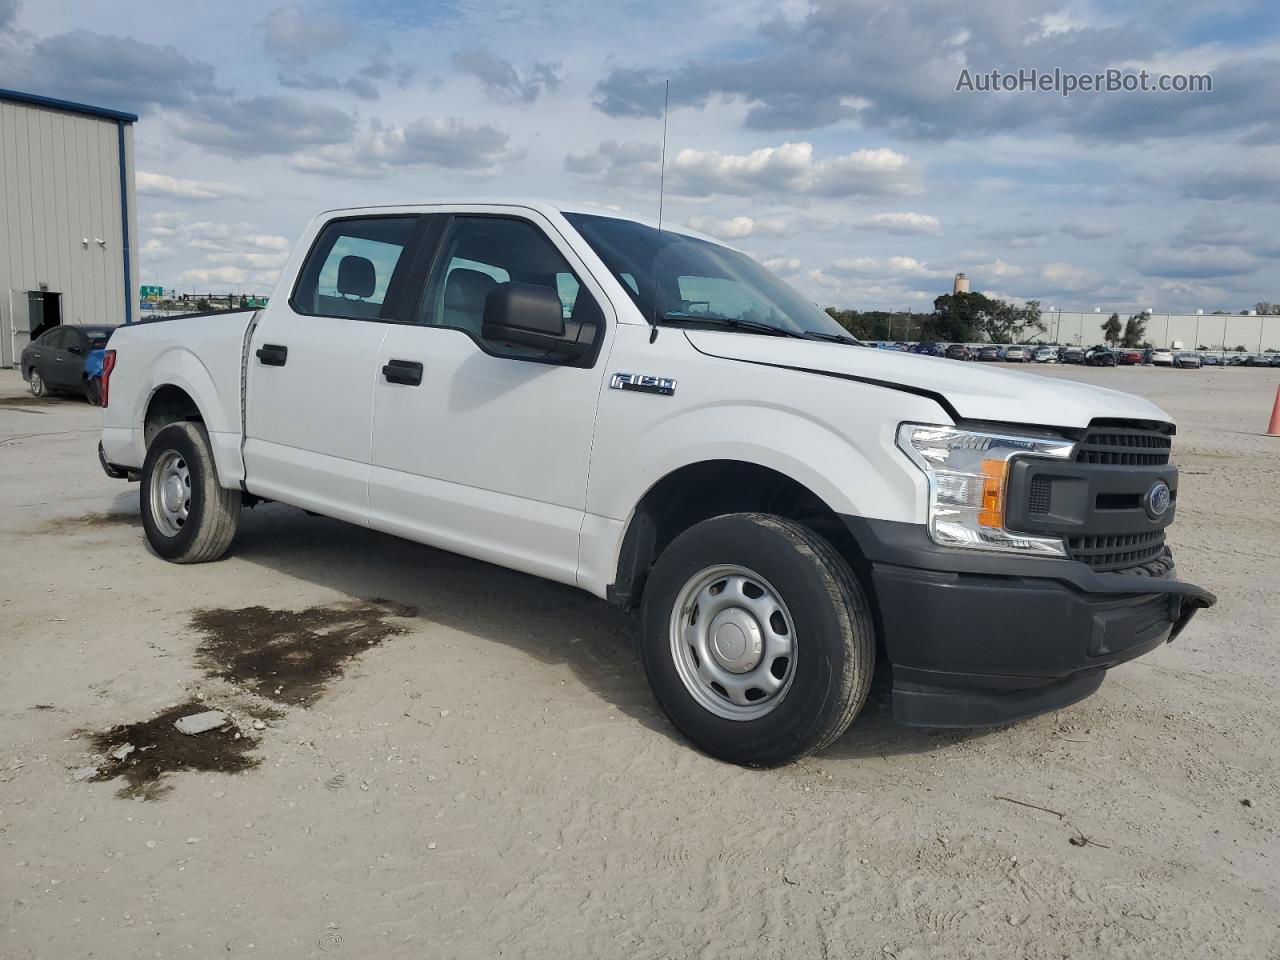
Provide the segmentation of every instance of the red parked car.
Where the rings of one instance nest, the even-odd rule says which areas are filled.
[[[1119,365],[1140,365],[1143,361],[1143,351],[1134,349],[1126,349],[1118,352],[1117,357]]]

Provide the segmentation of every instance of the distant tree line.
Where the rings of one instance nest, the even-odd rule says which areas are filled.
[[[984,340],[1000,343],[1026,342],[1048,329],[1042,319],[1039,301],[1031,300],[1020,306],[1001,300],[990,298],[979,292],[966,292],[939,296],[934,300],[932,313],[912,313],[902,314],[877,311],[839,310],[830,306],[826,312],[854,336],[864,340],[901,340],[959,342],[976,342]]]

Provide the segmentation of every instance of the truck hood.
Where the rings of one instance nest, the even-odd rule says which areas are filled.
[[[1023,373],[962,361],[816,341],[703,330],[685,330],[685,335],[697,351],[717,358],[789,368],[817,374],[855,378],[914,393],[939,396],[963,419],[1079,428],[1100,417],[1172,422],[1167,412],[1140,397],[1118,391],[1044,375]]]

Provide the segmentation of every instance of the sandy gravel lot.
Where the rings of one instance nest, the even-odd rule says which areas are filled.
[[[1221,597],[1177,642],[1114,672],[1090,701],[1016,726],[983,732],[928,732],[893,725],[883,683],[849,733],[826,753],[780,771],[752,772],[719,764],[688,748],[656,709],[633,651],[633,621],[582,593],[279,506],[248,512],[232,557],[213,566],[175,567],[148,553],[137,520],[137,486],[105,478],[95,460],[97,412],[80,401],[25,401],[15,372],[0,374],[0,957],[861,958],[1280,958],[1280,440],[1261,437],[1276,388],[1277,370],[1039,369],[1038,374],[1092,380],[1149,396],[1179,419],[1180,517],[1171,534],[1181,572]],[[194,756],[155,732],[190,704],[228,710],[236,723]],[[77,775],[132,738],[154,750]]]

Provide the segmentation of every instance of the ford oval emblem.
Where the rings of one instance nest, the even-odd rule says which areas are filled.
[[[1151,486],[1144,498],[1146,511],[1152,520],[1157,520],[1164,516],[1169,509],[1172,500],[1171,489],[1164,480],[1157,480]]]

